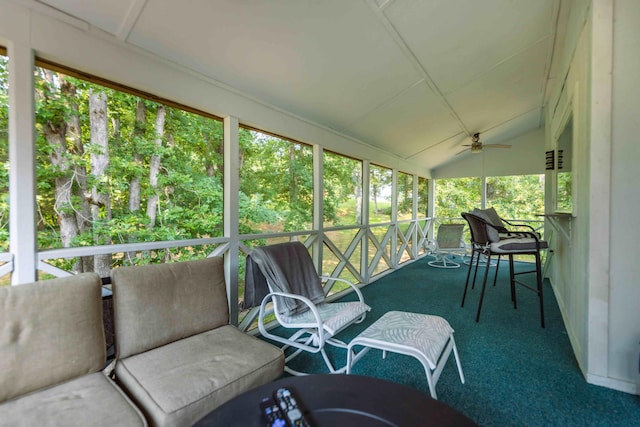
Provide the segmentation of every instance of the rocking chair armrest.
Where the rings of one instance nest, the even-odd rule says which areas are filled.
[[[314,303],[309,299],[300,295],[275,291],[269,293],[264,297],[260,306],[258,321],[258,328],[263,336],[286,345],[292,345],[292,343],[288,340],[268,332],[265,327],[264,322],[264,317],[267,303],[275,296],[298,299],[307,305],[315,318],[316,324],[317,332],[319,342],[324,342],[324,332],[323,323],[319,313]],[[294,346],[310,352],[315,352],[320,351],[320,347],[316,348],[303,344],[299,344]]]
[[[364,303],[364,299],[362,294],[359,288],[352,282],[348,280],[340,278],[337,278],[329,276],[320,276],[320,279],[332,280],[346,283],[353,288],[357,295],[359,299],[359,302]]]
[[[322,320],[315,304],[308,298],[301,295],[283,292],[275,291],[266,295],[263,300],[260,307],[260,311],[259,320],[261,320],[265,309],[268,302],[273,296],[277,296],[296,299],[301,301],[308,306],[313,315],[320,330],[322,329]]]

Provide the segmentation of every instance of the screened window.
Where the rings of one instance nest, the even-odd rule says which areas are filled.
[[[420,177],[418,177],[418,212],[417,217],[419,218],[428,217],[429,187],[428,179]]]
[[[313,221],[313,151],[310,146],[281,138],[255,130],[241,128],[239,140],[240,144],[240,172],[239,221],[241,234],[256,233],[272,233],[311,229]]]
[[[42,66],[35,69],[37,153],[38,244],[40,249],[162,241],[221,236],[223,232],[223,125],[220,120],[154,101],[117,89],[115,84],[106,86],[78,78],[69,73]],[[96,271],[103,275],[112,267],[121,264],[200,258],[209,252],[207,248],[189,247],[119,256],[103,255],[75,261],[74,271]],[[131,256],[146,258],[132,260]],[[70,265],[60,265],[70,270]]]
[[[437,179],[435,185],[435,211],[434,215],[438,218],[460,218],[462,212],[468,211],[481,207],[481,199],[482,195],[480,178],[453,178],[451,179]]]
[[[0,252],[5,252],[9,250],[9,170],[8,145],[8,71],[8,58],[4,54],[4,49],[0,46],[0,166]]]
[[[487,189],[487,194],[486,207],[494,207],[501,217],[508,219],[535,220],[541,220],[536,214],[544,213],[544,175],[526,175],[522,176],[513,176],[487,177],[486,181]]]
[[[372,164],[370,166],[370,183],[369,194],[370,192],[369,213],[370,223],[383,223],[391,221],[391,215],[392,211],[391,206],[392,180],[392,171],[393,170]]]
[[[362,162],[357,160],[326,151],[323,154],[323,192],[324,226],[328,227],[344,225],[356,225],[362,223]]]
[[[8,84],[8,59],[5,55],[5,50],[0,45],[0,253],[9,251],[9,173],[8,140]],[[0,276],[0,286],[10,285],[11,272]],[[0,258],[0,266],[6,265],[6,260]]]
[[[412,219],[413,215],[413,175],[401,172],[399,172],[398,177],[397,188],[398,220]]]

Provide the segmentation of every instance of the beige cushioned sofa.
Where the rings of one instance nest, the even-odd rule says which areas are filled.
[[[106,348],[102,316],[101,281],[97,274],[89,273],[17,286],[0,286],[0,426],[78,426],[82,425],[101,426],[145,426],[146,422],[143,416],[127,397],[102,371],[106,362]]]
[[[145,414],[150,424],[160,426],[185,426],[193,424],[218,406],[244,391],[278,378],[284,370],[284,355],[279,348],[246,334],[229,324],[229,313],[222,257],[211,257],[204,260],[119,268],[113,270],[112,275],[116,352],[115,379]]]

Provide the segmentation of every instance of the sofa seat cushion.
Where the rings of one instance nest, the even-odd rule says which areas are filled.
[[[146,414],[152,425],[167,426],[178,426],[191,425],[214,409],[242,392],[275,379],[281,375],[284,365],[284,354],[279,348],[239,331],[235,326],[227,325],[196,335],[117,361],[115,370],[117,381]]]
[[[0,424],[14,426],[103,426],[107,427],[120,426],[147,426],[145,418],[122,391],[118,388],[101,372],[96,372],[61,384],[53,387],[39,390],[0,404]]]

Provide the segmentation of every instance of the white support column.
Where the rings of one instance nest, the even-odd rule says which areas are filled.
[[[418,194],[419,184],[418,186],[419,177],[416,173],[413,176],[412,201],[412,218],[415,222],[415,226],[413,232],[412,240],[414,243],[412,246],[412,253],[414,258],[418,258],[419,250],[418,240],[419,242],[418,233],[418,226],[417,222],[418,214]]]
[[[486,177],[484,174],[481,178],[481,209],[486,209],[487,189],[486,181]],[[485,153],[481,154],[484,155],[484,154]]]
[[[225,272],[227,288],[227,294],[229,299],[230,321],[234,325],[238,326],[238,272],[239,250],[239,221],[238,217],[239,207],[238,195],[239,191],[239,123],[238,118],[229,116],[224,118],[224,235],[230,237],[229,249],[225,257]]]
[[[10,238],[10,250],[14,257],[14,268],[11,281],[13,285],[36,281],[37,275],[36,194],[35,151],[34,62],[34,54],[30,47],[16,43],[8,43],[9,93],[9,178],[10,212],[9,230]]]
[[[361,219],[364,229],[363,238],[361,242],[361,270],[364,282],[368,284],[370,280],[370,276],[368,266],[368,252],[369,240],[368,236],[370,229],[369,207],[370,199],[370,164],[368,160],[362,160],[362,215]]]
[[[427,216],[431,218],[435,218],[435,193],[436,189],[435,180],[436,179],[430,178],[428,182],[428,214]],[[434,225],[433,220],[430,225],[430,229],[428,235],[429,239],[433,239],[434,235],[433,231],[434,229]]]
[[[592,1],[592,36],[591,58],[590,105],[583,111],[576,112],[574,107],[574,119],[579,121],[588,110],[591,115],[590,125],[590,150],[588,163],[591,171],[588,177],[589,197],[587,214],[582,217],[589,221],[589,241],[587,258],[588,282],[587,374],[588,382],[597,384],[603,379],[608,378],[611,371],[610,358],[612,353],[610,308],[612,296],[610,271],[611,267],[611,191],[612,171],[611,166],[613,90],[612,76],[614,53],[614,15],[615,5],[613,0]],[[581,106],[585,101],[574,101],[574,105]],[[632,350],[636,346],[628,345],[625,349]]]
[[[323,214],[324,210],[323,195],[323,147],[314,144],[313,149],[313,229],[317,230],[318,235],[314,245],[312,254],[314,263],[319,274],[323,274],[322,268],[323,258],[322,254],[324,246],[323,243],[324,236],[323,231]]]
[[[398,196],[397,191],[398,187],[397,183],[398,177],[398,170],[393,168],[392,173],[391,204],[391,220],[394,230],[391,240],[390,238],[391,250],[392,268],[395,269],[399,266],[399,261],[397,252],[398,248],[398,239],[397,235],[398,231]]]

